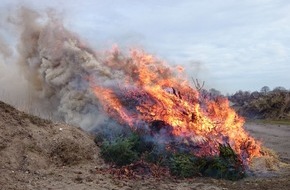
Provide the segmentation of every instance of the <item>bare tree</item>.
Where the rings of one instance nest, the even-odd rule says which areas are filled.
[[[205,82],[205,81],[202,82],[202,86],[200,83],[197,78],[196,80],[195,78],[195,80],[192,78],[194,84],[197,91],[200,92],[204,86]]]

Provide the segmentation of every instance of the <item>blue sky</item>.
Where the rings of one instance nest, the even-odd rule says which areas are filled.
[[[40,1],[34,0],[15,1],[1,0],[0,11],[6,9],[9,5],[13,7],[23,5],[39,10],[44,10],[48,8],[54,8],[63,15],[65,26],[79,34],[81,38],[90,43],[93,47],[102,49],[109,48],[116,43],[125,48],[140,47],[172,64],[185,66],[188,76],[205,80],[208,88],[215,88],[225,93],[228,92],[232,93],[240,89],[253,91],[258,90],[263,86],[267,85],[271,88],[278,86],[283,86],[290,90],[290,0],[245,0],[241,1],[233,0],[161,0],[157,1],[111,0],[104,1],[94,0],[44,0]]]

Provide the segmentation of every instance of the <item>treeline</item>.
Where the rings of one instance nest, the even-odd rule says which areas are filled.
[[[283,87],[277,87],[272,90],[267,86],[263,86],[260,91],[248,92],[250,91],[243,91],[241,90],[232,95],[228,96],[228,98],[231,102],[233,107],[236,109],[239,114],[247,118],[254,119],[290,119],[290,90],[288,90]]]

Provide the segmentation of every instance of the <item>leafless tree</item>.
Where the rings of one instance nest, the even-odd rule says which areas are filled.
[[[194,84],[197,91],[199,92],[203,89],[205,82],[204,80],[202,83],[201,85],[198,79],[193,80],[195,79],[193,77],[192,79]]]

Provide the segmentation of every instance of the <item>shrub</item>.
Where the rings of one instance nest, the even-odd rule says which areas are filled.
[[[167,149],[163,146],[159,146],[155,144],[152,144],[153,147],[152,147],[150,151],[147,151],[143,153],[144,157],[147,162],[153,163],[157,165],[164,166],[166,167],[167,166],[170,164],[170,160],[172,156],[172,153],[166,150]]]
[[[119,166],[121,166],[129,164],[137,160],[138,158],[138,152],[133,148],[136,148],[136,143],[135,138],[128,138],[120,137],[115,140],[111,142],[106,140],[102,142],[101,149],[101,155],[106,162],[111,162]]]
[[[197,163],[197,157],[196,159],[193,155],[187,154],[176,154],[171,158],[170,167],[169,165],[170,170],[170,173],[175,176],[183,178],[187,178],[195,176],[200,175],[200,169]]]
[[[237,167],[236,168],[237,164],[236,162],[231,162],[228,160],[221,157],[215,156],[217,157],[205,158],[204,158],[206,165],[202,168],[202,172],[201,172],[204,176],[208,176],[216,178],[220,178],[232,180],[237,180],[242,178],[245,177],[244,169],[241,167]]]
[[[160,149],[156,147],[155,143],[148,141],[144,138],[139,136],[135,133],[131,133],[124,137],[119,136],[116,140],[111,141],[107,139],[103,136],[98,133],[95,137],[95,143],[101,146],[101,156],[108,162],[112,162],[120,166],[132,163],[132,162],[141,157],[145,158],[148,162],[157,163],[163,155],[163,152],[160,152]]]
[[[197,157],[193,155],[189,154],[175,154],[171,159],[170,166],[169,166],[171,174],[183,178],[187,178],[195,176],[208,176],[216,178],[222,178],[232,180],[237,180],[245,177],[244,169],[242,163],[238,157],[229,145],[220,145],[220,152],[219,156],[205,157]]]

